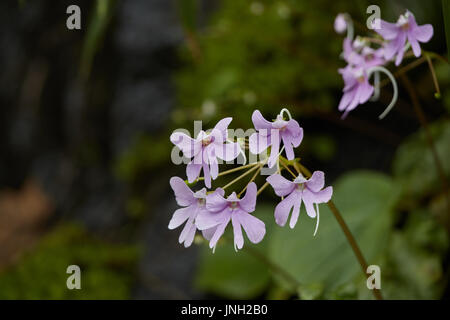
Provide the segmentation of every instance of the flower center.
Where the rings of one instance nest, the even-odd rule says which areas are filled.
[[[365,80],[364,76],[359,76],[357,79],[357,80],[359,83],[363,83]]]
[[[202,146],[205,147],[212,143],[214,141],[213,137],[210,136],[206,137],[206,138],[202,140]]]
[[[238,202],[234,201],[230,203],[229,206],[231,209],[234,209],[238,208],[239,205]]]
[[[204,206],[206,203],[206,199],[202,198],[199,198],[198,201],[198,205],[200,206]]]
[[[296,187],[297,190],[303,191],[305,188],[304,184],[303,183],[301,184],[297,184]]]
[[[405,14],[400,16],[397,22],[397,26],[401,26],[399,27],[404,31],[408,31],[410,29],[409,20],[409,14],[407,13]]]

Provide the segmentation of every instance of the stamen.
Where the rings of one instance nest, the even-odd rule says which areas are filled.
[[[202,140],[202,145],[205,147],[212,143],[214,140],[214,138],[210,136],[206,137],[206,138]]]
[[[305,187],[303,183],[299,184],[297,184],[296,187],[296,189],[301,190],[299,191],[303,191],[305,188]]]
[[[229,206],[230,208],[235,209],[239,207],[237,206],[239,206],[237,202],[234,201],[230,203]]]

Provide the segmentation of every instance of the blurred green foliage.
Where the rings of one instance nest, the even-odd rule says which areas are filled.
[[[309,219],[303,207],[296,229],[279,228],[271,235],[270,258],[282,265],[297,278],[300,283],[306,285],[321,283],[326,291],[331,291],[352,279],[360,273],[360,265],[356,263],[354,255],[342,231],[328,207],[322,204],[320,208],[320,226],[316,236],[312,237],[316,223],[315,219]],[[333,200],[352,232],[365,256],[368,261],[376,261],[388,242],[388,232],[392,224],[392,212],[398,193],[389,177],[376,173],[355,171],[341,177],[334,185]]]
[[[125,299],[130,298],[138,255],[138,250],[135,246],[105,243],[96,239],[88,234],[79,226],[68,224],[59,226],[46,236],[42,240],[33,251],[25,255],[17,265],[0,273],[0,299]],[[71,275],[66,272],[68,265],[78,265],[81,270],[81,290],[69,290],[66,285],[67,278]]]
[[[87,79],[90,74],[95,56],[101,45],[108,29],[107,28],[114,14],[114,10],[116,5],[116,0],[96,0],[93,6],[93,13],[90,18],[88,29],[87,27],[88,32],[85,38],[82,50],[80,64],[80,70],[81,76]]]
[[[337,88],[341,81],[336,71],[340,63],[337,58],[341,50],[341,39],[335,36],[332,26],[322,12],[334,8],[338,12],[339,5],[325,1],[315,1],[313,5],[303,1],[224,1],[205,32],[198,38],[201,55],[200,61],[193,61],[190,52],[185,50],[182,55],[187,65],[176,77],[180,109],[174,115],[174,121],[178,124],[195,119],[207,119],[214,114],[233,114],[237,122],[236,126],[248,124],[247,115],[256,107],[271,114],[273,108],[277,109],[281,106],[297,104],[301,99],[302,105],[328,109],[333,106],[332,89]],[[240,115],[245,115],[245,120],[240,120]]]
[[[249,253],[247,248],[241,251],[236,252],[233,245],[233,235],[229,227],[220,241],[216,252],[211,256],[211,250],[207,245],[202,246],[201,261],[197,275],[196,281],[196,285],[203,290],[214,293],[219,296],[223,296],[235,299],[248,299],[255,298],[262,294],[268,287],[270,280],[270,271],[267,265],[261,263],[257,256],[250,254],[251,251],[263,256],[267,254],[268,244],[267,236],[258,245],[254,245],[248,242],[244,245],[251,248]],[[258,217],[266,223],[266,234],[273,232],[274,223],[273,222],[272,207],[265,205],[260,205],[257,207]]]
[[[134,143],[130,146],[128,150],[121,155],[117,160],[114,169],[117,176],[122,180],[131,183],[139,179],[144,173],[166,164],[170,156],[170,152],[172,148],[168,139],[168,137],[160,138],[156,138],[145,135],[141,135],[136,138]]]
[[[405,199],[413,206],[423,198],[442,190],[441,184],[429,146],[427,142],[424,130],[422,129],[408,138],[398,149],[393,164],[393,170],[394,176],[398,178],[398,183],[401,187],[404,193]],[[450,162],[447,160],[450,159],[450,121],[444,119],[430,126],[430,131],[433,138],[435,147],[440,159],[444,159],[442,165],[447,175],[450,175]]]
[[[369,263],[381,265],[382,274],[382,292],[387,299],[435,299],[440,297],[445,284],[445,275],[441,265],[449,245],[447,232],[425,208],[412,213],[405,222],[405,228],[398,230],[393,228],[397,215],[395,210],[400,194],[392,178],[382,174],[366,171],[355,171],[341,177],[335,184],[333,199],[353,233]],[[320,298],[333,299],[371,299],[372,295],[366,286],[366,280],[362,274],[358,263],[334,217],[326,205],[320,205],[321,222],[317,236],[312,236],[316,221],[309,218],[302,207],[299,220],[294,230],[273,225],[273,207],[261,206],[257,208],[255,215],[265,220],[270,236],[265,238],[262,245],[255,248],[295,277],[301,284],[297,291],[301,299],[316,299]],[[292,285],[276,272],[270,272],[265,263],[244,251],[235,254],[231,241],[224,240],[217,248],[215,254],[211,254],[208,249],[204,248],[197,279],[197,284],[200,288],[228,298],[255,298],[267,292],[269,286],[281,287],[285,292],[291,292]],[[254,246],[247,242],[246,246]]]

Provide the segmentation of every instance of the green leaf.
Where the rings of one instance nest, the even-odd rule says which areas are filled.
[[[316,238],[313,234],[316,221],[307,216],[302,206],[299,221],[294,229],[277,227],[272,235],[269,250],[270,258],[281,265],[296,278],[303,285],[323,283],[325,290],[332,290],[351,280],[356,276],[361,274],[361,268],[342,231],[333,215],[326,205],[320,205],[320,224]],[[347,223],[369,264],[373,264],[377,258],[386,246],[392,218],[392,210],[397,198],[398,194],[390,178],[382,174],[366,171],[357,171],[348,174],[339,179],[334,186],[333,200]],[[287,285],[282,279],[278,279],[282,284]]]
[[[115,8],[116,2],[115,0],[96,0],[94,13],[90,19],[86,37],[83,44],[80,69],[81,75],[86,79],[89,77],[96,52],[97,53],[112,17]]]
[[[243,250],[235,252],[233,245],[233,238],[229,228],[224,238],[219,243],[213,254],[207,245],[202,247],[200,262],[196,277],[196,286],[202,290],[213,293],[219,296],[234,299],[249,299],[257,297],[265,291],[270,281],[270,273],[268,267],[257,258],[244,249],[249,246],[254,250],[264,254],[268,235],[269,237],[273,218],[273,208],[266,206],[258,206],[254,215],[266,222],[266,237],[261,243],[255,246],[246,240]]]
[[[0,272],[0,299],[129,299],[135,278],[136,263],[139,257],[139,248],[129,245],[106,243],[89,234],[80,226],[68,224],[58,226],[45,236],[32,252],[25,254],[16,265]],[[79,265],[82,271],[82,276],[81,280],[82,290],[67,290],[66,281],[69,276],[66,272],[68,266],[74,264]]]
[[[398,149],[395,156],[393,164],[393,173],[402,186],[403,193],[411,199],[420,200],[419,196],[424,196],[430,193],[441,190],[441,184],[431,150],[428,144],[423,129],[409,137]],[[450,171],[450,162],[446,160],[450,159],[450,121],[444,120],[430,125],[430,129],[437,152],[444,167],[444,171],[448,174]]]
[[[299,296],[301,300],[311,300],[318,299],[322,294],[324,289],[323,284],[319,283],[312,283],[304,285],[300,285],[298,289],[298,296]]]

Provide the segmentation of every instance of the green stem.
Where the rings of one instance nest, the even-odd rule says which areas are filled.
[[[261,167],[259,166],[255,166],[249,170],[236,178],[224,186],[223,185],[222,189],[226,189],[227,188],[238,181],[246,176],[255,170],[256,170]]]

